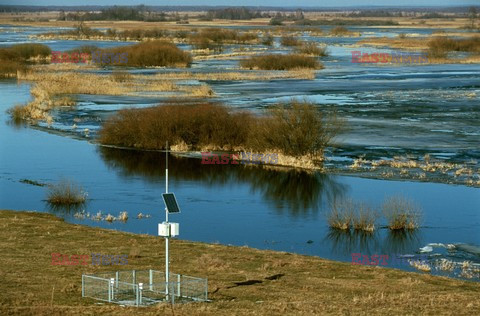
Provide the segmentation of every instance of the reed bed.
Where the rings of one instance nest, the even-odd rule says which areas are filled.
[[[319,46],[315,43],[311,42],[304,44],[296,49],[295,52],[299,54],[309,55],[310,56],[323,57],[328,56],[327,47],[325,46]]]
[[[57,205],[72,205],[81,204],[85,203],[87,194],[80,186],[69,180],[63,179],[57,183],[49,186],[47,196],[47,200],[50,204]]]
[[[298,54],[290,54],[286,55],[274,54],[266,54],[268,55],[253,56],[247,59],[240,61],[240,66],[244,68],[252,69],[271,70],[282,70],[305,69],[322,69],[323,65],[315,59],[315,58]]]
[[[419,228],[419,220],[421,215],[421,211],[419,207],[411,200],[401,196],[392,196],[394,197],[387,198],[383,205],[383,213],[387,221],[387,225],[390,230],[413,230]]]

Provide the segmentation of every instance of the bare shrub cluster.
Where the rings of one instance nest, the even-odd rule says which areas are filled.
[[[47,195],[47,200],[50,204],[57,205],[68,205],[81,204],[85,202],[87,194],[83,190],[80,186],[71,181],[66,179],[62,179],[57,183],[49,186],[49,189]]]
[[[313,57],[311,57],[299,54],[290,54],[286,55],[274,54],[266,54],[268,55],[254,56],[243,60],[239,63],[242,67],[251,69],[274,70],[288,70],[304,68],[313,69],[322,69],[324,66]]]
[[[153,40],[139,43],[134,45],[102,50],[102,52],[115,54],[126,53],[128,54],[128,61],[125,63],[117,62],[119,63],[113,63],[118,66],[141,67],[154,66],[163,66],[188,67],[192,61],[192,57],[189,53],[182,50],[172,43],[160,40]]]
[[[203,29],[196,33],[191,34],[188,38],[190,44],[194,46],[197,49],[205,49],[222,50],[222,46],[225,44],[239,44],[254,43],[258,42],[258,35],[255,33],[245,32],[241,33],[235,30],[224,29],[216,28],[206,28],[208,29]]]
[[[465,39],[454,39],[446,37],[433,37],[428,43],[428,53],[429,57],[434,58],[447,58],[448,52],[457,51],[468,52],[476,54],[480,54],[480,37],[473,37]]]
[[[323,57],[328,55],[327,48],[326,46],[319,46],[315,43],[311,42],[304,44],[296,49],[296,53],[314,56]]]
[[[346,231],[352,228],[357,231],[373,232],[380,214],[367,204],[363,202],[358,202],[351,199],[341,199],[334,201],[330,207],[330,211],[326,214],[328,223],[331,228]],[[411,200],[401,196],[393,196],[386,199],[382,207],[383,214],[386,220],[388,228],[393,231],[398,231],[413,230],[418,228],[421,214],[420,208]]]
[[[246,150],[256,152],[276,152],[295,157],[307,156],[321,162],[325,147],[330,146],[341,125],[340,121],[333,115],[325,115],[316,105],[306,102],[293,101],[288,104],[274,107],[268,110],[265,116],[255,116],[247,112],[230,112],[226,106],[208,103],[190,104],[170,104],[144,109],[128,109],[120,111],[109,119],[103,126],[100,132],[100,142],[104,144],[146,149],[164,149],[166,141],[173,145],[182,144],[186,145],[190,150],[214,149],[229,150]]]
[[[27,44],[18,44],[10,46],[11,47],[0,48],[0,78],[16,77],[18,71],[26,72],[27,66],[27,61],[30,61],[32,59],[44,59],[51,55],[51,50],[47,45],[32,43]]]
[[[387,225],[389,229],[394,230],[412,230],[418,228],[421,211],[419,207],[411,200],[401,196],[394,196],[387,199],[383,205],[383,213],[387,221]]]

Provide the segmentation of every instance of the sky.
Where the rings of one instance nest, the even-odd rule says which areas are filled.
[[[310,6],[323,7],[358,6],[445,6],[480,5],[480,0],[336,0],[332,1],[318,0],[298,0],[294,1],[278,0],[202,0],[131,0],[0,0],[0,4],[21,5],[39,5],[43,6],[52,5],[135,5],[139,4],[152,5],[208,5],[213,6],[217,5],[234,6],[268,6],[287,7]]]

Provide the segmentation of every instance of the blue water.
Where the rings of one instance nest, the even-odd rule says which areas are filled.
[[[466,243],[480,245],[480,193],[479,188],[423,182],[377,180],[364,178],[237,165],[202,165],[199,159],[170,156],[170,191],[175,192],[182,211],[179,215],[171,215],[170,220],[180,223],[180,239],[227,244],[293,252],[349,262],[353,253],[372,254],[414,254],[427,243]],[[64,218],[69,222],[146,234],[157,235],[157,224],[165,219],[161,194],[165,190],[164,153],[127,151],[100,147],[91,142],[91,138],[73,133],[73,137],[58,131],[71,125],[71,121],[60,121],[58,129],[24,127],[11,124],[5,111],[13,105],[25,103],[30,99],[30,85],[2,79],[0,86],[0,209],[48,211]],[[448,156],[448,147],[454,152],[470,150],[469,157],[474,157],[478,144],[474,135],[463,138],[444,136],[417,139],[408,135],[416,125],[397,126],[394,122],[402,122],[401,117],[412,115],[421,120],[436,118],[438,129],[465,129],[473,133],[478,132],[478,98],[462,97],[463,93],[479,92],[480,80],[476,65],[451,65],[411,67],[359,68],[348,63],[348,50],[342,49],[329,58],[327,70],[320,72],[316,81],[291,80],[263,82],[221,82],[211,83],[219,98],[227,100],[232,106],[256,109],[292,96],[308,97],[320,104],[333,104],[354,122],[364,119],[371,122],[354,126],[345,142],[363,146],[384,145],[386,140],[398,145],[398,139],[391,134],[404,135],[400,148],[437,147]],[[421,228],[413,234],[393,234],[383,227],[384,221],[378,222],[379,229],[372,235],[338,233],[328,228],[325,213],[333,200],[340,198],[350,198],[367,202],[378,210],[386,197],[399,194],[412,199],[421,206],[423,213]],[[22,183],[23,178],[47,184],[55,183],[62,178],[71,179],[83,186],[88,193],[88,203],[78,209],[52,209],[45,201],[48,188]],[[73,113],[102,118],[124,106],[140,106],[152,104],[159,100],[98,96],[80,96],[79,105]],[[128,211],[129,219],[126,223],[116,221],[112,223],[76,218],[74,214],[81,211],[117,215],[122,211]],[[85,42],[55,41],[47,44],[59,51],[72,48]],[[378,129],[377,137],[364,137],[362,132],[369,124]],[[458,115],[451,118],[434,117],[453,108]],[[444,100],[444,93],[455,96],[442,106],[432,104]],[[81,127],[98,128],[98,120]],[[144,219],[135,219],[139,212],[152,216]],[[98,42],[97,45],[118,45],[112,42]],[[462,120],[470,109],[472,115]],[[206,63],[206,70],[214,65]],[[406,265],[397,267],[410,270]],[[478,262],[479,258],[468,258]]]

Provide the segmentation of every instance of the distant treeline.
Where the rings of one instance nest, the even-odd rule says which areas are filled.
[[[376,6],[366,7],[319,7],[303,7],[299,6],[292,10],[292,7],[260,6],[244,6],[244,8],[261,12],[291,12],[294,10],[301,10],[305,12],[337,12],[341,11],[350,12],[354,11],[359,12],[370,12],[374,15],[376,11],[395,12],[421,12],[426,13],[430,12],[457,13],[467,13],[470,6],[432,6],[426,7],[390,6],[374,7]],[[100,11],[113,7],[111,6],[89,5],[67,6],[46,6],[24,5],[0,5],[0,12],[28,12],[51,11],[77,11],[81,12]],[[216,10],[220,10],[240,7],[222,6],[187,6],[176,5],[172,6],[144,6],[150,10],[156,12],[164,11],[165,12],[194,12]],[[480,6],[477,6],[477,10],[480,10]]]
[[[188,20],[188,15],[184,15],[182,16],[177,12],[169,14],[161,11],[159,12],[151,9],[151,8],[144,5],[134,6],[135,7],[123,6],[115,6],[104,9],[99,12],[88,12],[84,13],[76,12],[72,12],[66,13],[61,9],[58,20],[88,21],[113,20],[122,20],[155,22],[170,21],[177,21]]]
[[[206,14],[200,17],[203,20],[223,19],[236,20],[249,20],[255,18],[261,18],[265,16],[259,11],[254,11],[249,9],[245,7],[241,7],[239,8],[229,8],[213,10],[209,10]]]
[[[318,20],[302,19],[303,20],[294,21],[296,25],[308,26],[325,25],[344,25],[367,26],[375,26],[394,25],[398,25],[398,23],[391,20],[366,20],[356,19],[352,20],[338,19],[333,19],[329,20],[325,19]]]

